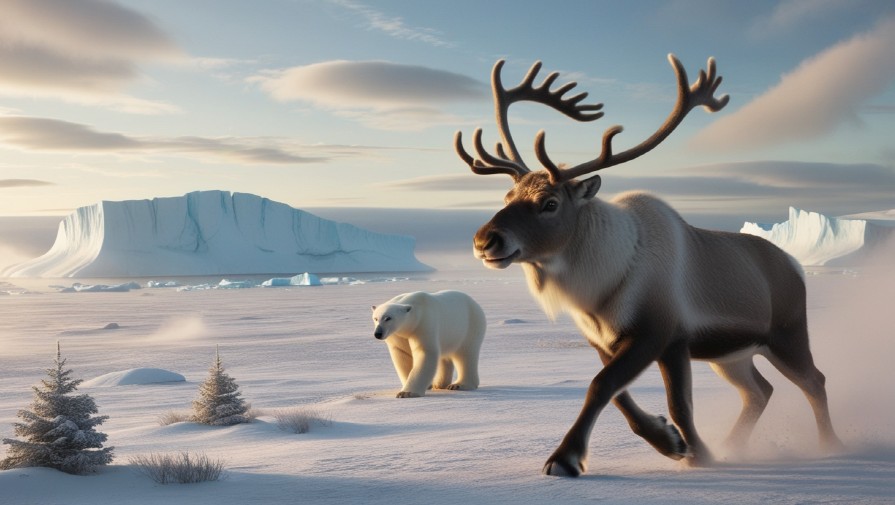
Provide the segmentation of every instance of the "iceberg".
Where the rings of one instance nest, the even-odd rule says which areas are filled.
[[[433,270],[414,256],[415,238],[408,236],[376,233],[348,224],[323,219],[302,210],[252,194],[217,191],[196,191],[177,197],[156,198],[149,200],[105,201],[78,209],[61,221],[55,242],[48,252],[37,258],[6,268],[0,275],[4,277],[53,277],[98,278],[228,275],[307,272],[326,273],[426,271]]]
[[[289,278],[273,278],[265,281],[260,285],[264,287],[303,286],[321,286],[322,284],[320,279],[317,275],[305,272]]]
[[[880,244],[891,238],[895,238],[895,220],[858,218],[854,217],[828,217],[822,214],[790,207],[788,221],[769,225],[746,222],[739,232],[755,235],[767,239],[794,257],[804,266],[821,266],[844,265],[855,262],[862,256],[872,251]],[[872,216],[895,215],[890,211],[887,213],[876,213]]]

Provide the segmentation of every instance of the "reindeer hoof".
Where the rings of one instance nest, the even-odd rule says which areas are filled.
[[[691,455],[689,448],[675,425],[669,424],[664,416],[655,416],[649,426],[644,426],[638,432],[642,437],[660,453],[674,460],[680,460]]]
[[[574,462],[568,461],[559,456],[554,455],[546,462],[542,470],[542,474],[546,475],[562,477],[577,477],[586,471],[585,463],[581,461]]]
[[[687,456],[683,461],[684,465],[691,468],[703,468],[713,466],[715,461],[712,455],[706,450],[698,453],[694,453]]]

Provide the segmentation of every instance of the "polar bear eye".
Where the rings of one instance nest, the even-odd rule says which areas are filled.
[[[384,320],[382,321],[387,322],[391,320],[391,317],[389,316],[387,316],[382,319]]]

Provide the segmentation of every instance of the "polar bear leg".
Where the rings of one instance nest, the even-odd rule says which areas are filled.
[[[402,387],[407,383],[407,379],[413,365],[413,358],[409,346],[406,341],[391,339],[386,342],[390,354],[397,374],[398,374]]]
[[[453,380],[454,370],[454,364],[452,360],[448,358],[442,358],[439,362],[435,379],[432,385],[434,389],[447,389]]]
[[[413,345],[413,366],[401,392],[399,392],[398,397],[416,397],[423,396],[425,392],[433,382],[438,367],[439,359],[439,353],[437,349],[427,349],[421,345]]]
[[[457,381],[449,385],[447,389],[454,390],[476,390],[479,384],[478,368],[479,350],[479,345],[476,345],[472,348],[468,349],[454,357],[454,363],[456,366],[458,373]]]

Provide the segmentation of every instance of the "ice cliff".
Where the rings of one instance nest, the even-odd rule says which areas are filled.
[[[804,266],[844,265],[855,262],[859,257],[872,251],[876,246],[890,239],[895,239],[895,221],[887,221],[883,213],[875,214],[882,219],[844,218],[828,217],[819,213],[806,211],[790,207],[788,221],[771,225],[745,222],[740,232],[760,236],[772,242],[793,256]]]
[[[318,273],[408,271],[432,270],[414,257],[415,238],[408,236],[379,234],[347,224],[326,220],[284,204],[250,194],[221,191],[197,191],[181,196],[148,200],[106,201],[77,209],[60,223],[55,243],[43,256],[8,268],[0,274],[6,277],[110,277],[177,276],[313,272]]]

